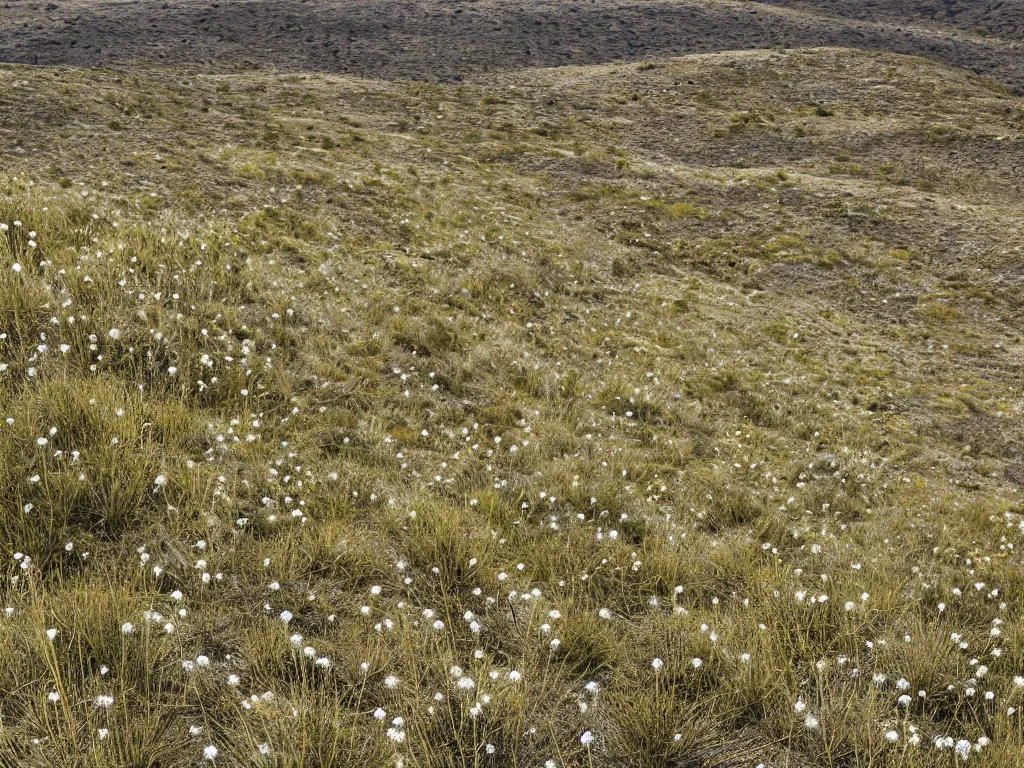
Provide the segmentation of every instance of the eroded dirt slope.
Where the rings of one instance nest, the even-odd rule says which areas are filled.
[[[355,74],[374,77],[445,81],[492,70],[636,60],[694,53],[770,47],[844,46],[916,55],[987,74],[1016,85],[1024,82],[1024,59],[1020,50],[994,32],[990,38],[964,29],[958,18],[935,14],[928,3],[918,1],[908,13],[885,12],[863,2],[835,0],[782,8],[767,4],[726,0],[569,0],[530,2],[520,0],[419,0],[397,3],[384,0],[354,0],[342,3],[319,0],[249,0],[211,3],[198,0],[56,0],[46,3],[11,0],[0,6],[0,62],[109,67],[137,62],[220,71],[254,67]],[[999,11],[987,5],[968,14],[967,27],[1007,25],[1006,39],[1018,38],[1018,10]]]
[[[949,24],[982,36],[993,36],[1008,40],[1024,40],[1024,2],[1017,0],[888,0],[881,2],[875,0],[759,0],[768,4],[803,10],[813,9],[843,17],[879,21],[883,20],[907,23],[934,22],[940,24]]]

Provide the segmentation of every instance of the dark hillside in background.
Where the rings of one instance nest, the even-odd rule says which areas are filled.
[[[591,64],[753,48],[839,46],[917,55],[993,77],[1018,87],[1024,82],[1024,55],[1014,42],[1022,37],[1022,3],[944,3],[928,0],[876,3],[855,0],[817,0],[811,3],[666,0],[623,2],[619,0],[561,0],[555,2],[432,0],[357,0],[342,3],[317,0],[244,0],[240,2],[59,0],[55,2],[7,2],[0,9],[0,62],[106,67],[140,63],[218,71],[258,68],[355,74],[370,77],[449,81],[479,72],[572,64]]]

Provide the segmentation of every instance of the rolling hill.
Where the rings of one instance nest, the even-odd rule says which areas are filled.
[[[394,35],[383,79],[342,74],[337,60],[299,44],[302,28],[270,33],[260,12],[233,44],[214,14],[248,16],[247,4],[176,5],[159,24],[211,27],[165,50],[162,69],[120,66],[141,55],[143,36],[106,28],[105,14],[151,19],[152,3],[55,4],[47,19],[0,38],[4,56],[63,66],[0,65],[0,648],[0,764],[24,766],[759,766],[1017,766],[1024,748],[1019,710],[1024,706],[1024,422],[1024,270],[1021,254],[1024,101],[1002,80],[898,53],[830,47],[662,55],[675,49],[622,45],[623,62],[531,68],[496,44],[488,60],[449,36],[422,43],[449,16],[482,13],[483,3],[430,5],[437,17],[404,27],[373,4],[344,6]],[[621,7],[635,14],[735,14],[881,30],[878,18],[841,20],[845,5],[775,9],[755,3],[649,3]],[[998,51],[996,74],[1009,82],[1016,71],[1012,40],[946,30],[942,51]],[[617,22],[560,6],[536,5],[561,25]],[[44,42],[74,36],[62,13],[76,13],[94,48]],[[573,48],[565,62],[604,61],[605,52]],[[219,34],[225,45],[205,62],[202,47]],[[359,53],[350,69],[367,74],[373,58]],[[8,19],[41,10],[11,2]],[[537,64],[564,58],[539,45]]]

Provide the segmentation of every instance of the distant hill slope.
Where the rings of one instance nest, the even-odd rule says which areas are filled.
[[[386,0],[353,0],[341,3],[318,0],[246,0],[231,2],[136,0],[60,0],[48,4],[10,0],[3,5],[0,27],[0,61],[83,66],[116,66],[136,60],[217,71],[256,67],[355,74],[373,77],[452,81],[473,73],[505,69],[599,63],[749,48],[843,46],[924,56],[940,62],[991,75],[1017,86],[1024,84],[1024,52],[1004,41],[1020,39],[1020,4],[960,3],[905,2],[900,5],[834,0],[776,5],[730,0],[540,0],[417,0],[399,3]],[[966,30],[982,25],[994,28],[993,39]]]
[[[1024,40],[1024,2],[1020,0],[758,0],[766,4],[786,7],[799,10],[818,9],[846,18],[905,23],[931,22],[944,25],[951,25],[980,34],[1016,41]]]

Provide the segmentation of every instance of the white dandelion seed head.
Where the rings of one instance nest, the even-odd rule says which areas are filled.
[[[958,758],[964,761],[968,760],[972,747],[971,742],[965,739],[958,740],[954,747],[955,752]]]

